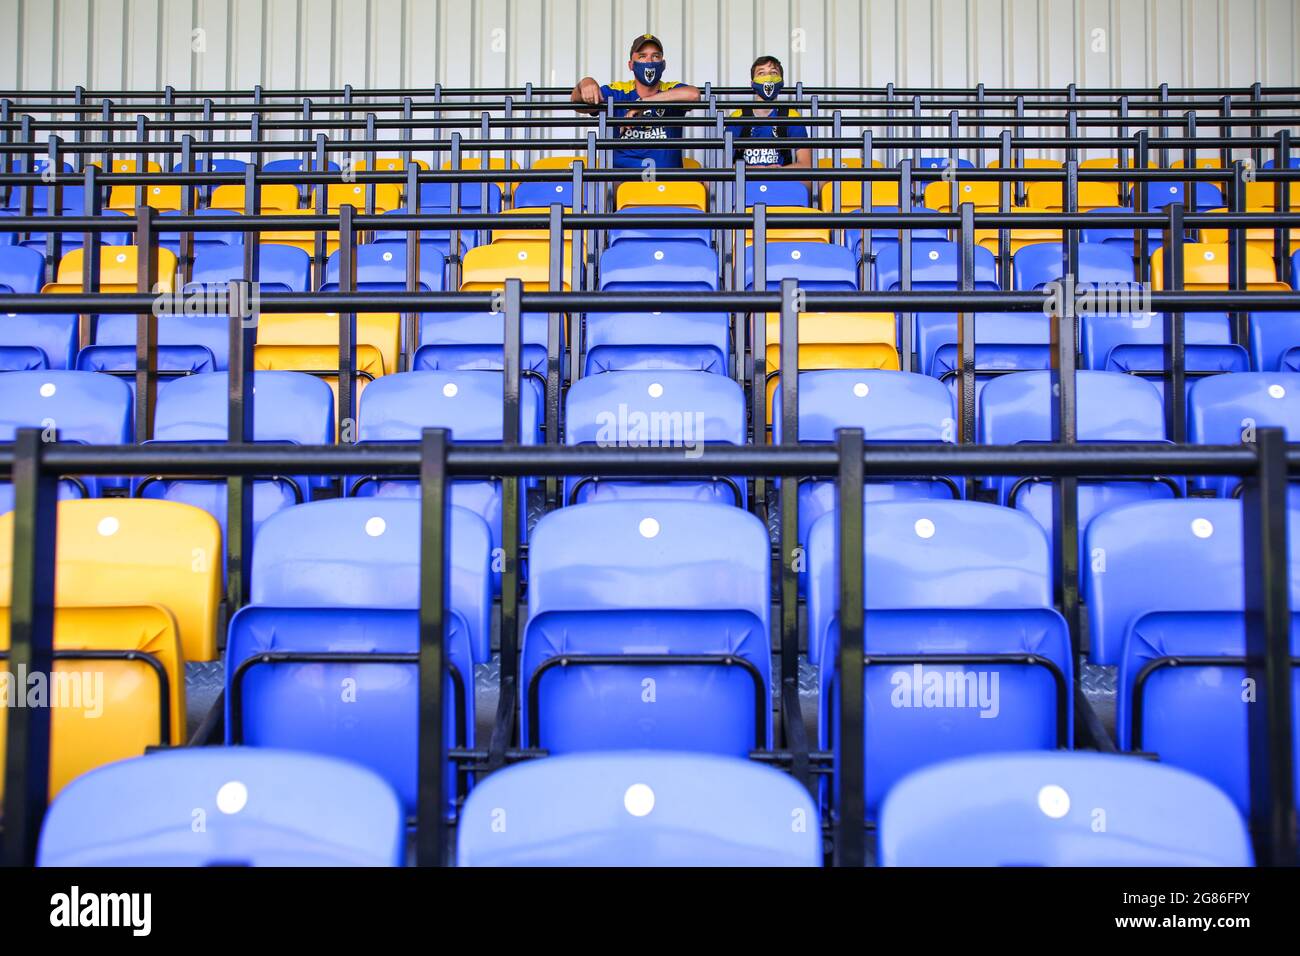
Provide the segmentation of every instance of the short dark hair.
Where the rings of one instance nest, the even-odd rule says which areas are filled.
[[[751,66],[750,71],[751,78],[755,71],[759,66],[768,65],[774,65],[784,76],[784,69],[779,59],[774,56],[768,55],[758,56]]]

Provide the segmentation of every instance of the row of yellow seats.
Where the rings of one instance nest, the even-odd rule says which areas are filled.
[[[50,787],[52,796],[75,777],[102,764],[142,754],[147,746],[185,743],[185,662],[218,660],[217,633],[223,554],[219,525],[206,511],[189,505],[161,500],[114,498],[63,501],[58,506],[55,593],[54,648],[57,655],[53,678],[45,677],[45,706],[52,707]],[[14,513],[0,514],[0,650],[9,651]],[[0,707],[0,765],[3,761],[8,707]],[[78,658],[78,653],[95,655],[108,651],[124,655],[109,659]],[[39,691],[30,684],[15,691],[28,696]]]

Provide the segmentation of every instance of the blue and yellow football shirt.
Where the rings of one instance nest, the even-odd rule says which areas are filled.
[[[681,149],[653,148],[648,145],[613,150],[613,167],[618,168],[642,168],[646,159],[652,160],[657,168],[680,168],[682,164]],[[618,138],[631,141],[659,141],[682,138],[682,126],[653,126],[623,127],[612,125],[610,132]],[[603,96],[617,104],[613,110],[614,117],[623,116],[640,101],[634,81],[622,81],[600,86]],[[673,106],[647,106],[640,115],[644,118],[685,116],[686,110]],[[660,92],[682,85],[679,81],[662,81],[657,85]]]

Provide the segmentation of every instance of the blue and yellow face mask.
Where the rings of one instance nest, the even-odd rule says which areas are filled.
[[[764,76],[754,79],[751,84],[752,89],[760,98],[770,101],[775,99],[784,88],[783,78],[780,74]]]
[[[639,82],[646,86],[653,86],[662,81],[666,68],[666,61],[662,60],[654,61],[633,61],[632,66],[634,74]]]

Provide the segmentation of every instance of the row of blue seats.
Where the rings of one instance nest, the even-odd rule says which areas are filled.
[[[746,442],[746,401],[742,388],[730,378],[696,371],[644,370],[605,373],[575,381],[565,396],[564,442],[570,445],[677,446],[705,454],[709,445],[740,445]],[[952,393],[929,377],[885,370],[825,370],[800,373],[799,440],[830,443],[839,428],[860,427],[868,442],[952,443],[957,439]],[[359,402],[358,442],[417,441],[423,428],[445,427],[457,442],[500,441],[503,415],[502,372],[472,371],[418,371],[385,376],[368,385]],[[18,427],[57,427],[63,440],[99,444],[132,442],[132,391],[122,379],[88,372],[32,371],[0,375],[0,441],[11,440]],[[1300,436],[1300,373],[1239,373],[1199,379],[1189,391],[1188,439],[1195,444],[1222,445],[1251,441],[1258,427],[1283,427],[1291,439]],[[1085,442],[1166,442],[1166,425],[1161,396],[1151,384],[1119,373],[1080,371],[1076,380],[1078,440]],[[255,440],[328,445],[334,437],[333,397],[328,384],[304,372],[255,372]],[[1036,371],[999,376],[980,390],[976,440],[984,445],[1050,441],[1048,372]],[[198,443],[226,438],[227,381],[224,373],[182,377],[160,386],[152,441]],[[1186,495],[1190,486],[1182,480],[1083,482],[1080,492],[1081,528],[1096,514],[1120,503]],[[1027,478],[985,478],[999,502],[1027,512],[1051,531],[1051,484]],[[185,501],[205,508],[224,523],[224,486],[220,483],[167,480],[134,486],[139,495]],[[254,523],[297,501],[309,500],[323,480],[287,477],[255,484]],[[913,480],[868,483],[867,499],[963,497],[962,481],[934,475]],[[568,478],[565,483],[565,501],[613,500],[647,495],[645,482]],[[744,505],[743,481],[722,479],[669,483],[661,494]],[[485,516],[500,543],[500,494],[495,482],[458,482],[453,500]],[[835,500],[832,482],[800,483],[800,540]],[[542,442],[542,400],[537,388],[524,388],[521,405],[521,440],[527,444]],[[411,495],[417,490],[411,482],[348,478],[347,492],[364,496]],[[64,496],[97,495],[121,483],[88,477],[62,485]],[[1225,477],[1191,479],[1190,489],[1225,497],[1235,494],[1237,482]],[[774,441],[783,438],[779,415],[774,424]],[[11,493],[0,485],[0,512]]]
[[[79,777],[51,806],[42,831],[38,861],[41,866],[261,866],[400,866],[407,860],[407,837],[402,803],[383,778],[351,762],[299,752],[256,748],[189,748],[116,763]],[[633,752],[576,754],[526,762],[497,771],[469,794],[456,831],[455,863],[460,866],[817,866],[823,862],[821,817],[805,791],[782,772],[733,758],[680,753]],[[1155,763],[1099,754],[1023,753],[947,761],[906,777],[891,793],[880,812],[879,863],[888,866],[1249,866],[1254,861],[1247,831],[1235,809],[1219,790],[1190,774]],[[191,833],[194,810],[203,811],[206,827]],[[1106,826],[1097,828],[1097,807],[1107,808]]]
[[[521,645],[518,740],[554,755],[614,750],[692,751],[740,757],[772,745],[771,566],[767,528],[745,510],[689,501],[646,500],[587,503],[542,516],[531,538],[527,617]],[[972,754],[1067,750],[1074,740],[1075,663],[1065,621],[1053,607],[1049,542],[1028,515],[982,502],[921,500],[871,503],[866,508],[864,541],[866,814],[877,820],[889,792],[914,771]],[[416,794],[416,665],[391,659],[418,648],[419,501],[338,499],[290,507],[263,522],[254,545],[251,602],[230,621],[226,655],[226,743],[323,753],[366,765],[386,779],[410,813]],[[1246,815],[1250,807],[1244,657],[1242,518],[1240,502],[1210,499],[1132,503],[1097,516],[1086,532],[1090,561],[1084,575],[1093,658],[1119,667],[1118,748],[1148,754],[1211,781]],[[474,745],[474,699],[464,690],[490,609],[490,541],[483,518],[455,507],[449,528],[451,567],[445,698],[448,747]],[[839,618],[837,516],[832,511],[815,522],[808,539],[808,642],[819,650],[818,748],[838,754]],[[1290,591],[1300,598],[1300,512],[1290,511]],[[831,780],[817,799],[823,815],[835,811]],[[446,767],[449,814],[458,777]],[[1171,571],[1155,581],[1151,567]]]

